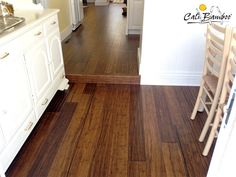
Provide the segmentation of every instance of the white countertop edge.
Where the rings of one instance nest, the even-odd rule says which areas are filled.
[[[14,39],[28,31],[38,24],[42,22],[46,19],[58,13],[59,11],[59,9],[44,9],[42,10],[16,10],[15,12],[15,16],[19,17],[23,17],[25,18],[25,22],[16,26],[13,28],[6,31],[1,34],[0,35],[0,46],[5,44],[5,43],[10,41]],[[33,19],[32,17],[33,15]]]

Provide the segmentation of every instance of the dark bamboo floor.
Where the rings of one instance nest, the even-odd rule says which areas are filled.
[[[67,41],[62,45],[63,49],[64,58],[66,74],[69,75],[94,75],[137,76],[138,74],[137,53],[137,49],[139,45],[139,36],[135,35],[127,36],[125,35],[126,21],[127,19],[121,15],[122,11],[122,5],[118,4],[111,4],[108,6],[96,6],[89,4],[88,8],[84,9],[85,14],[85,18],[83,24],[76,31],[72,33],[71,39]]]
[[[208,157],[203,157],[201,153],[205,144],[197,142],[203,123],[203,114],[199,114],[194,122],[189,119],[198,90],[196,87],[172,87],[150,86],[120,85],[88,84],[72,84],[69,90],[65,92],[58,92],[10,167],[5,175],[8,177],[205,177],[207,172],[212,151]]]

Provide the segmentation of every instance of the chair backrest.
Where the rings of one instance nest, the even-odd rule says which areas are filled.
[[[218,24],[213,23],[207,25],[206,42],[205,61],[203,74],[205,75],[207,74],[211,74],[217,77],[218,78],[220,78],[220,76],[224,75],[224,72],[229,51],[230,40],[231,36],[231,28],[227,26],[225,27],[222,26]]]
[[[224,90],[225,88],[228,96],[230,92],[233,84],[234,78],[235,80],[236,68],[236,29],[234,29],[232,35],[230,48],[229,53],[225,75],[223,87]],[[222,92],[224,92],[223,90]]]

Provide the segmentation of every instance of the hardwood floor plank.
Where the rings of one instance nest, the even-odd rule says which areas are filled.
[[[169,109],[167,105],[168,105],[166,99],[167,101],[164,91],[167,88],[163,86],[159,86],[161,87],[154,87],[153,92],[154,92],[155,104],[157,109],[158,124],[160,131],[159,131],[161,135],[161,141],[164,142],[177,142],[178,140],[176,133],[176,128],[172,122],[170,114],[171,110],[171,108]]]
[[[61,109],[64,103],[67,96],[67,93],[69,92],[61,91],[57,91],[56,94],[53,99],[48,106],[46,110],[46,112],[60,112]]]
[[[143,115],[144,130],[145,140],[145,146],[147,162],[147,176],[150,177],[166,177],[166,173],[163,159],[161,151],[161,139],[160,130],[158,124],[158,120],[156,111],[154,95],[153,90],[153,88],[148,86],[142,86],[142,95]]]
[[[147,174],[147,166],[146,162],[129,162],[129,173],[128,177],[148,177]]]
[[[87,83],[83,91],[84,94],[94,94],[94,93],[96,89],[96,84],[92,83],[88,83],[88,85]]]
[[[84,89],[86,86],[86,84],[78,84],[74,91],[73,95],[69,96],[71,97],[69,102],[80,102],[82,96],[84,91]]]
[[[65,76],[70,80],[70,82],[76,83],[80,83],[84,84],[89,83],[94,83],[111,84],[126,84],[124,85],[130,84],[139,85],[140,83],[140,76],[120,76],[102,75],[78,75],[72,74],[74,75],[69,75]]]
[[[189,104],[192,102],[193,96],[189,97],[185,97],[185,95],[187,91],[183,91],[186,89],[189,89],[189,87],[174,87],[167,89],[169,90],[165,92],[168,92],[167,96],[168,104],[172,107],[173,111],[171,112],[172,116],[170,117],[175,118],[175,119],[177,130],[178,137],[181,149],[182,152],[186,163],[186,167],[188,172],[189,177],[202,176],[206,176],[207,168],[209,164],[210,159],[207,159],[210,157],[203,157],[201,154],[204,147],[204,144],[198,142],[198,136],[200,135],[202,122],[197,120],[193,122],[194,121],[190,120],[190,116],[193,106],[193,105]],[[195,165],[196,163],[200,165]],[[205,170],[200,170],[200,169],[204,169]]]
[[[128,163],[128,128],[129,128],[127,120],[129,119],[129,87],[117,87],[113,85],[106,90],[110,92],[106,98],[105,103],[103,109],[103,117],[101,133],[99,137],[97,146],[96,151],[93,158],[90,169],[89,177],[127,177]],[[113,99],[109,98],[113,97]]]
[[[174,176],[201,177],[206,176],[211,157],[212,150],[208,157],[203,157],[201,153],[205,143],[198,143],[197,137],[204,120],[201,114],[194,122],[189,119],[197,92],[195,87],[177,87],[122,85],[92,84],[72,84],[69,90],[64,93],[58,93],[52,101],[51,106],[45,112],[14,161],[6,173],[6,177],[170,177]]]
[[[167,176],[172,177],[187,177],[187,175],[185,169],[185,164],[183,159],[181,150],[180,149],[178,144],[176,143],[162,143],[162,150],[164,161],[166,171],[167,175]]]
[[[130,94],[129,95],[130,88],[129,86],[125,86],[127,87],[119,88],[118,94],[118,98],[117,102],[115,106],[117,110],[117,115],[118,116],[114,115],[113,126],[114,126],[113,131],[113,140],[111,160],[111,167],[109,171],[109,177],[127,177],[128,169],[128,156],[129,136],[129,110],[130,104],[129,100]]]
[[[77,103],[65,103],[65,104],[62,109],[61,114],[58,120],[57,126],[54,127],[50,133],[52,133],[50,134],[45,142],[45,146],[40,151],[38,155],[34,161],[38,161],[32,165],[31,169],[28,174],[28,176],[47,176],[53,162],[54,158],[56,155],[59,147],[64,136],[64,133],[68,127],[69,124],[76,107]]]
[[[57,154],[54,159],[47,177],[66,177],[70,169],[71,163],[74,157],[78,142],[83,130],[85,122],[92,100],[96,86],[86,85],[82,93],[81,87],[79,87],[77,91],[81,92],[77,96],[76,94],[76,98],[79,102],[74,112],[73,116],[62,140],[59,148]]]
[[[89,173],[90,168],[96,148],[97,148],[98,138],[99,138],[102,127],[103,116],[103,108],[105,97],[107,93],[105,87],[100,86],[96,90],[93,97],[93,101],[92,101],[89,109],[87,110],[89,111],[85,117],[86,119],[79,139],[77,142],[76,148],[71,163],[70,168],[68,172],[68,177],[73,177],[78,176],[83,177],[87,177]]]
[[[67,91],[68,93],[65,100],[67,102],[72,102],[72,98],[75,93],[77,89],[78,86],[79,88],[79,85],[74,86],[76,85],[75,84],[70,82],[69,83],[69,87]]]
[[[130,117],[129,136],[129,160],[132,161],[146,161],[145,146],[144,132],[143,123],[142,96],[141,94],[140,87],[133,86],[131,87],[130,100]]]

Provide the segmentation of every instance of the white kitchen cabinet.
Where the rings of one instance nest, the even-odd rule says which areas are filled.
[[[20,135],[28,134],[35,124],[35,118],[33,104],[32,93],[30,87],[27,70],[25,65],[22,51],[22,47],[18,41],[14,40],[5,45],[2,45],[0,51],[0,79],[1,83],[0,92],[0,139],[0,145],[1,149],[0,154],[1,169],[5,171],[8,167],[15,156],[24,142],[27,136],[20,137],[15,135],[19,133],[19,130],[23,131]],[[15,48],[20,49],[15,51]]]
[[[41,42],[31,49],[25,55],[25,59],[27,67],[27,68],[29,72],[30,81],[31,81],[34,92],[34,96],[36,99],[36,100],[40,99],[49,87],[51,83],[51,79],[49,67],[49,63],[47,55],[47,49],[43,40]]]
[[[127,34],[140,34],[142,29],[143,23],[143,16],[144,4],[144,0],[128,0],[127,3],[127,19],[128,17],[127,24]]]
[[[49,55],[49,60],[51,68],[52,78],[55,79],[58,74],[63,67],[64,66],[63,59],[61,43],[60,34],[58,26],[58,20],[56,17],[58,16],[54,16],[50,18],[44,25],[45,32],[47,36],[48,51]]]
[[[0,80],[1,84],[0,91],[0,169],[0,174],[2,177],[16,155],[34,127],[55,94],[57,90],[63,90],[68,88],[68,81],[65,77],[63,58],[57,18],[58,10],[48,10],[25,12],[26,16],[25,24],[17,28],[12,32],[7,32],[2,35],[0,39]]]
[[[61,48],[61,44],[60,35],[59,31],[56,31],[51,34],[48,39],[49,47],[49,54],[51,61],[52,78],[56,78],[56,77],[63,66],[64,66],[63,61],[62,53]]]
[[[15,41],[1,47],[0,52],[0,78],[1,82],[0,93],[0,109],[1,115],[0,122],[3,134],[8,143],[12,137],[17,130],[23,123],[28,116],[33,110],[32,101],[32,92],[31,94],[26,68],[24,62],[23,54],[13,49],[16,47],[21,47]]]
[[[49,63],[47,51],[46,44],[44,40],[43,40],[38,43],[26,53],[25,54],[25,59],[29,75],[31,86],[33,90],[34,101],[36,105],[36,114],[38,119],[42,114],[45,109],[49,102],[49,99],[47,93],[48,90],[51,86],[51,82],[52,82],[50,74]],[[45,108],[44,110],[43,107],[45,107]]]

